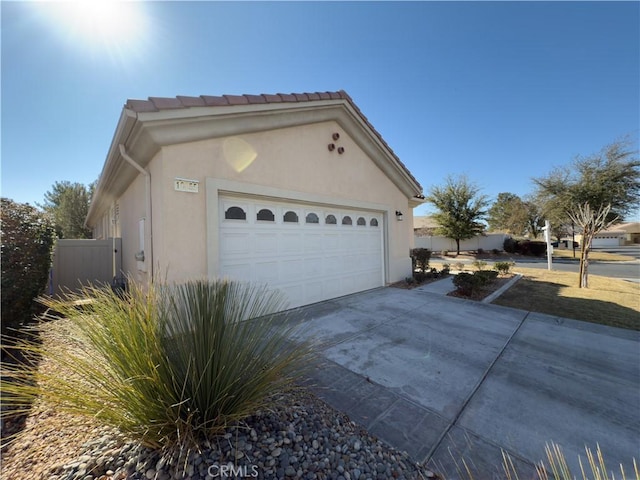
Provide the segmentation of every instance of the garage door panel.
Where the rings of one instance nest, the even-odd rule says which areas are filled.
[[[229,232],[222,236],[221,247],[224,252],[229,255],[245,255],[250,245],[250,233],[239,232],[237,233]]]
[[[279,234],[279,251],[283,254],[298,254],[303,252],[304,243],[302,241],[303,238],[302,233],[285,231]]]
[[[264,262],[256,261],[254,270],[255,270],[254,280],[261,283],[265,283],[270,284],[274,283],[279,282],[280,278],[279,269],[279,262],[275,261],[270,261]]]
[[[278,250],[278,234],[274,231],[275,232],[256,233],[254,234],[255,244],[255,251],[258,253],[266,253],[270,254],[273,252]]]
[[[379,218],[377,227],[371,225],[372,215],[362,212],[346,210],[340,211],[309,207],[301,208],[293,203],[261,200],[258,204],[248,199],[237,199],[229,198],[220,203],[220,272],[222,276],[267,284],[272,288],[280,290],[286,295],[291,307],[302,305],[381,286],[384,282],[383,261],[382,222]],[[245,219],[224,219],[224,208],[228,209],[240,203],[247,214]],[[306,223],[306,215],[314,212],[318,218],[318,223]],[[259,220],[256,213],[266,209],[274,213],[273,220],[265,213]],[[286,212],[296,212],[299,221],[284,222],[285,218],[295,220],[291,215],[285,217]],[[329,215],[336,216],[336,224],[325,223]],[[352,218],[352,225],[341,224],[344,217]]]

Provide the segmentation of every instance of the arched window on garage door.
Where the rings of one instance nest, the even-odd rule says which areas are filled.
[[[344,216],[342,219],[342,225],[352,225],[352,220],[350,216]]]
[[[275,217],[272,211],[268,209],[262,209],[257,213],[257,217],[256,217],[258,221],[268,221],[272,222],[275,221]]]
[[[225,219],[236,220],[246,220],[246,213],[241,207],[233,206],[227,209],[225,213]]]
[[[359,217],[357,220],[357,225],[360,226],[366,226],[366,221],[363,217]]]
[[[378,220],[376,218],[372,218],[370,222],[370,226],[374,227],[378,227]]]
[[[313,213],[309,213],[306,217],[306,223],[311,224],[318,224],[319,222],[319,218],[317,214]]]
[[[282,220],[286,223],[298,223],[298,215],[293,211],[287,211],[284,215]]]
[[[335,216],[331,214],[327,215],[325,220],[325,224],[330,225],[336,225],[337,223],[337,221]]]

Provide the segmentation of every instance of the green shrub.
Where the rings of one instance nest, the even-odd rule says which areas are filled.
[[[480,270],[474,273],[474,277],[476,277],[478,285],[483,286],[491,283],[498,277],[498,272],[494,270]]]
[[[201,439],[222,432],[225,427],[267,405],[272,395],[292,385],[309,359],[310,351],[306,345],[291,342],[292,327],[274,323],[276,317],[272,313],[283,308],[282,295],[238,282],[202,280],[176,285],[154,285],[145,290],[134,282],[121,298],[109,289],[87,288],[79,295],[69,295],[64,300],[42,299],[44,305],[69,319],[50,322],[48,326],[62,336],[63,341],[51,346],[46,341],[40,346],[23,341],[22,348],[26,353],[38,353],[53,364],[49,374],[17,366],[7,372],[7,378],[3,378],[3,392],[9,393],[12,406],[21,407],[39,395],[61,409],[88,415],[153,448],[170,447],[188,448]],[[88,298],[92,301],[79,310],[70,303],[80,298]]]
[[[2,332],[6,333],[8,329],[17,327],[21,324],[30,322],[37,310],[37,303],[33,300],[43,293],[46,287],[51,263],[51,254],[55,236],[54,227],[45,215],[30,205],[13,202],[6,198],[2,198],[0,211],[1,227],[1,286]]]
[[[441,275],[449,275],[450,271],[450,264],[446,263],[444,263],[440,272]]]
[[[518,241],[510,237],[509,237],[504,240],[503,244],[503,248],[505,252],[510,253],[516,253],[517,245],[518,245]]]
[[[530,242],[529,243],[529,250],[530,254],[538,257],[542,256],[546,254],[546,242],[538,241],[532,241]]]
[[[474,274],[462,272],[458,274],[453,277],[453,283],[456,287],[459,294],[466,296],[471,296],[473,292],[477,287],[477,279]]]
[[[465,268],[465,264],[462,262],[456,262],[454,266],[458,272],[463,272]]]
[[[505,275],[507,275],[510,271],[510,269],[516,264],[513,262],[507,261],[504,261],[500,262],[495,262],[494,265],[495,270],[500,274]]]
[[[421,272],[425,272],[429,266],[429,262],[431,257],[431,250],[424,248],[415,248],[411,250],[411,256],[412,260],[413,270],[419,269]]]

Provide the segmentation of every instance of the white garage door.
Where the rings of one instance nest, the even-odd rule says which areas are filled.
[[[219,201],[220,229],[220,270],[221,276],[258,283],[265,283],[284,292],[291,308],[384,285],[383,238],[383,215],[378,212],[369,212],[346,208],[334,208],[275,201],[265,201],[245,198],[221,197]]]
[[[592,247],[606,247],[619,246],[621,245],[620,238],[616,237],[602,237],[600,238],[593,238],[592,243]]]

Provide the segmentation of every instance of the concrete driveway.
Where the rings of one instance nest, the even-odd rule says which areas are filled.
[[[585,445],[594,450],[599,443],[607,465],[619,475],[617,464],[622,463],[627,474],[633,472],[632,456],[638,458],[640,443],[640,333],[454,298],[422,291],[382,288],[293,310],[292,317],[303,322],[299,337],[314,341],[322,353],[319,366],[312,372],[310,382],[319,396],[392,446],[407,451],[413,458],[449,478],[470,478],[464,471],[463,458],[475,478],[502,478],[502,449],[512,457],[521,478],[533,478],[534,464],[545,458],[545,442],[560,444],[574,473],[579,476],[578,455],[585,461]]]

